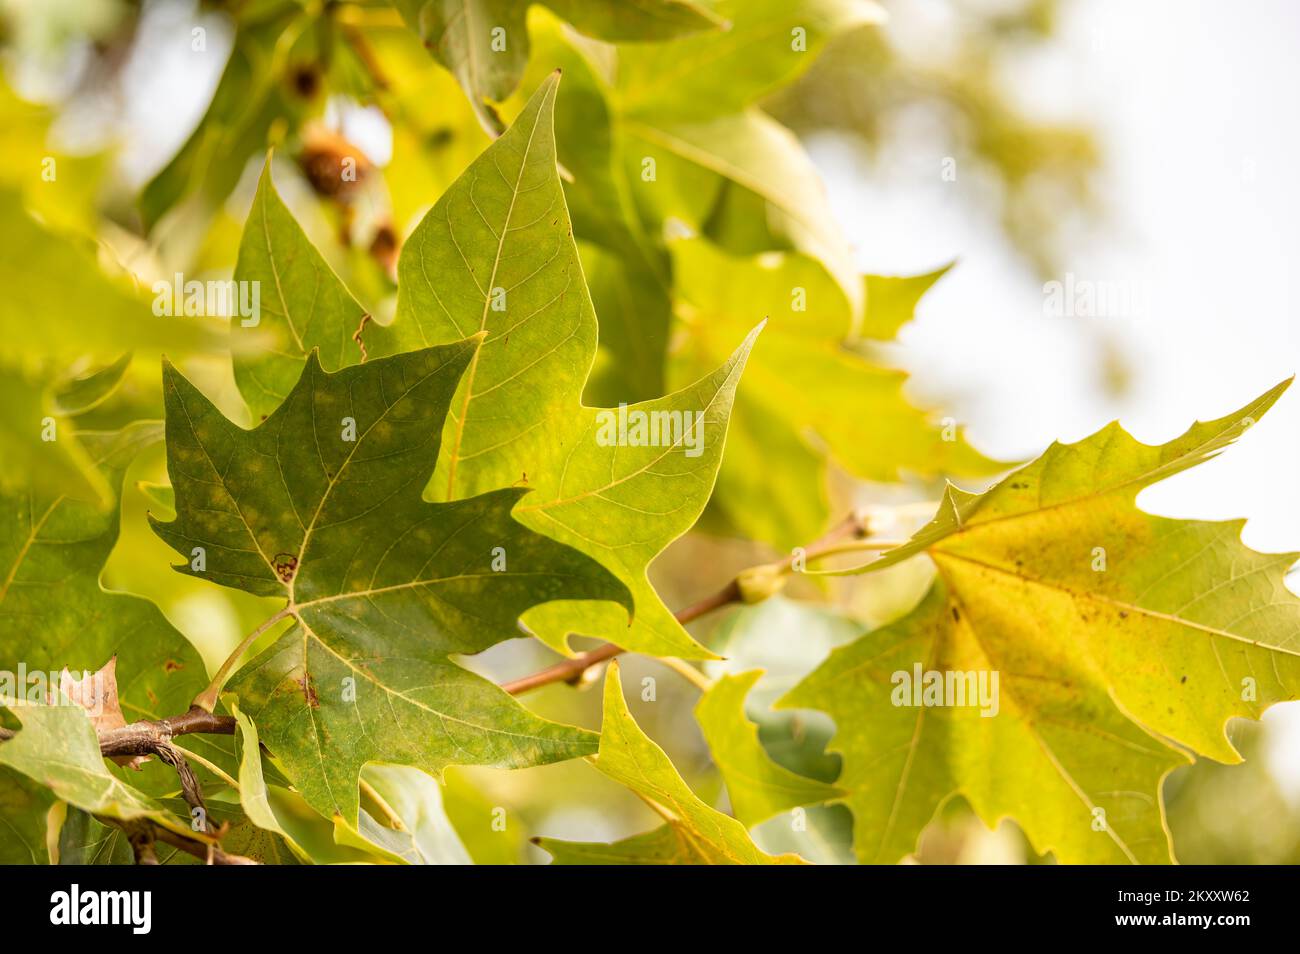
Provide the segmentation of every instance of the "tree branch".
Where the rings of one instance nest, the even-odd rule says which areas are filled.
[[[138,721],[121,728],[102,731],[99,735],[101,754],[106,757],[158,754],[158,747],[169,743],[172,738],[183,735],[197,733],[232,735],[235,731],[236,723],[233,717],[217,715],[197,707],[193,707],[185,713],[155,721]]]
[[[103,824],[119,828],[126,834],[138,864],[159,865],[154,849],[154,843],[160,842],[179,849],[208,864],[215,865],[258,865],[258,862],[245,856],[228,853],[221,849],[219,845],[206,841],[191,839],[146,819],[136,819],[128,821],[102,816],[94,816]]]
[[[501,688],[513,696],[555,682],[576,683],[588,669],[621,654],[625,650],[612,643],[607,643],[596,649],[562,661],[532,674],[501,684]],[[870,532],[869,520],[865,511],[855,510],[842,519],[825,534],[804,548],[804,559],[814,559],[836,549],[845,541],[866,538]],[[744,597],[740,582],[743,572],[715,593],[675,613],[678,622],[685,624],[725,606],[743,601]],[[753,568],[757,570],[768,570],[777,578],[792,571],[795,559],[793,554],[778,563]]]

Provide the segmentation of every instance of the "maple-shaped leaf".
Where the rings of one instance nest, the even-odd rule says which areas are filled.
[[[181,713],[206,679],[200,656],[152,602],[132,595],[104,590],[98,578],[118,538],[119,505],[105,510],[92,503],[65,496],[41,484],[0,493],[0,670],[16,674],[21,662],[29,676],[46,674],[44,690],[32,683],[15,689],[30,701],[45,701],[45,693],[58,689],[56,674],[65,669],[79,673],[93,672],[112,658],[123,676],[119,687],[115,677],[113,687],[126,722]],[[120,489],[125,470],[140,450],[159,441],[163,431],[157,422],[141,422],[116,432],[83,432],[79,438],[115,496]]]
[[[610,845],[571,843],[545,837],[535,842],[553,855],[557,863],[613,864],[804,864],[797,855],[771,856],[761,851],[752,841],[744,824],[701,801],[684,781],[662,749],[641,730],[632,717],[623,694],[617,662],[611,662],[606,676],[603,718],[599,751],[591,763],[602,773],[629,788],[666,822],[661,828]]]
[[[627,649],[663,655],[708,656],[664,607],[645,576],[648,565],[669,543],[693,526],[709,496],[721,460],[732,399],[756,330],[715,371],[665,397],[618,409],[586,408],[580,398],[595,356],[597,324],[571,232],[555,158],[552,119],[558,75],[545,81],[515,122],[439,200],[405,244],[399,264],[399,298],[393,330],[422,342],[447,342],[482,331],[490,332],[470,366],[447,421],[443,453],[430,490],[436,499],[454,500],[495,487],[517,484],[533,490],[515,511],[520,521],[599,560],[631,590],[637,610],[631,628],[616,606],[586,607],[579,618],[572,607],[555,604],[529,612],[524,623],[552,646],[567,652],[567,634],[574,630],[612,640]]]
[[[905,472],[923,476],[991,474],[1005,467],[973,450],[959,429],[912,405],[905,394],[907,374],[866,357],[853,348],[857,326],[841,288],[818,261],[796,253],[769,253],[743,258],[732,257],[704,239],[671,242],[678,297],[675,328],[679,344],[669,366],[669,384],[689,380],[726,354],[727,343],[756,312],[769,316],[763,339],[756,347],[746,372],[752,384],[738,398],[713,504],[726,526],[787,549],[820,534],[827,523],[826,471],[829,460],[865,480],[894,482]],[[868,321],[874,332],[910,316],[912,299],[939,276],[916,279],[909,288],[869,277]]]
[[[500,103],[515,90],[528,64],[530,47],[527,18],[530,3],[517,0],[390,0],[433,55],[452,73],[467,95],[484,128],[495,135],[504,128],[489,100]],[[540,0],[584,34],[611,41],[651,41],[715,30],[723,23],[707,6],[686,0]]]
[[[511,517],[527,490],[503,489],[447,504],[428,504],[420,498],[435,464],[450,400],[483,339],[477,337],[326,373],[313,351],[294,390],[266,420],[250,431],[235,426],[171,365],[164,367],[168,468],[175,495],[176,519],[166,524],[151,520],[157,533],[186,559],[178,571],[257,594],[284,597],[287,606],[268,623],[291,617],[293,626],[238,674],[230,687],[304,798],[325,816],[338,815],[354,829],[358,821],[358,774],[369,760],[411,765],[436,773],[449,763],[518,767],[580,756],[592,750],[591,733],[536,718],[496,686],[450,661],[450,653],[475,653],[518,634],[520,613],[547,600],[614,600],[632,609],[627,589],[592,559],[527,529]]]
[[[914,849],[920,831],[946,799],[961,794],[988,825],[1007,815],[1017,819],[1038,853],[1053,852],[1062,863],[1170,861],[1160,788],[1166,773],[1189,760],[1185,749],[1225,762],[1240,761],[1224,730],[1230,717],[1258,718],[1270,704],[1300,697],[1300,601],[1283,583],[1296,554],[1258,554],[1240,542],[1243,521],[1208,522],[1170,519],[1141,512],[1134,502],[1141,489],[1217,455],[1260,418],[1290,383],[1285,381],[1232,415],[1196,425],[1166,445],[1142,445],[1115,423],[1074,444],[1057,444],[980,496],[950,488],[935,519],[907,544],[857,571],[881,568],[923,551],[935,562],[939,578],[928,596],[906,617],[838,650],[779,704],[825,710],[839,726],[831,748],[843,754],[842,787],[855,817],[855,848],[863,861],[894,862]]]
[[[701,698],[695,709],[696,718],[716,765],[725,782],[734,815],[750,828],[782,812],[796,807],[830,801],[846,794],[834,786],[792,772],[771,759],[759,739],[758,727],[745,716],[745,698],[762,674],[762,669],[722,676]]]

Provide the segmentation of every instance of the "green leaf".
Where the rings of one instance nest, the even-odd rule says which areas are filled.
[[[255,419],[262,420],[278,407],[299,379],[309,354],[316,349],[322,366],[329,372],[362,362],[362,352],[357,340],[366,312],[312,244],[275,191],[269,158],[263,169],[240,244],[233,280],[258,283],[260,310],[258,323],[246,326],[241,316],[231,318],[231,334],[260,335],[259,347],[233,355],[235,380]]]
[[[65,416],[74,416],[88,412],[107,400],[119,386],[131,362],[132,354],[128,352],[111,363],[69,378],[61,382],[54,395],[54,409],[57,414]]]
[[[518,767],[584,755],[593,745],[589,732],[539,720],[494,685],[449,660],[452,653],[475,653],[519,633],[517,619],[525,609],[552,599],[617,601],[631,609],[628,591],[592,559],[521,527],[510,514],[527,491],[504,489],[447,504],[429,504],[420,499],[439,454],[439,438],[452,396],[482,341],[476,338],[378,360],[328,375],[313,352],[296,387],[271,417],[249,432],[236,427],[172,366],[164,368],[168,465],[178,515],[170,524],[151,521],[158,535],[187,559],[177,570],[260,595],[284,597],[292,627],[239,674],[229,687],[304,798],[325,816],[339,815],[354,830],[358,823],[358,775],[368,760],[414,765],[435,774],[450,763]]]
[[[520,521],[599,560],[631,590],[637,608],[631,629],[616,607],[584,607],[580,632],[607,638],[630,650],[698,658],[709,654],[685,632],[659,600],[645,575],[649,563],[672,541],[691,527],[707,501],[721,457],[733,394],[756,331],[713,372],[671,395],[627,409],[647,416],[663,412],[703,422],[699,447],[690,447],[684,431],[665,446],[604,446],[601,436],[613,412],[582,406],[581,396],[596,349],[596,321],[572,237],[556,166],[551,122],[558,77],[551,76],[512,125],[442,197],[406,243],[399,264],[399,299],[394,331],[430,343],[450,341],[478,332],[489,332],[462,383],[444,432],[445,448],[430,491],[439,499],[455,499],[513,483],[533,489],[516,511]],[[529,612],[524,623],[550,645],[567,652],[567,634],[575,629],[574,607],[554,605]]]
[[[908,543],[859,571],[881,568],[924,551],[940,571],[932,592],[912,614],[837,651],[780,704],[822,709],[839,725],[833,748],[845,756],[841,786],[855,815],[855,846],[862,860],[894,861],[913,849],[921,829],[947,799],[960,793],[989,825],[1009,814],[1022,825],[1037,852],[1053,851],[1060,862],[1157,862],[1170,860],[1159,784],[1168,771],[1188,760],[1185,749],[1225,762],[1240,761],[1224,730],[1232,717],[1258,718],[1269,705],[1300,696],[1300,602],[1283,581],[1297,554],[1258,554],[1240,543],[1241,521],[1207,522],[1169,519],[1143,513],[1134,502],[1140,489],[1220,454],[1274,403],[1290,382],[1284,382],[1232,415],[1193,426],[1182,436],[1158,447],[1140,444],[1115,423],[1073,445],[1054,444],[1042,456],[979,496],[950,488],[937,517]],[[922,672],[998,674],[997,715],[983,718],[979,706],[912,707],[905,692],[891,703],[918,666]]]
[[[87,711],[76,705],[16,705],[9,710],[18,718],[21,728],[14,737],[0,744],[0,765],[21,773],[50,790],[59,799],[92,814],[124,821],[147,819],[182,835],[192,837],[190,826],[164,809],[162,805],[121,780],[109,770],[100,753],[99,742]]]
[[[776,88],[790,82],[810,66],[832,35],[884,20],[884,10],[871,0],[724,0],[714,9],[729,24],[725,32],[680,38],[664,46],[627,47],[619,50],[619,95],[628,114],[654,113],[686,120],[736,113]]]
[[[470,857],[444,810],[442,788],[439,782],[420,770],[404,766],[372,764],[364,768],[363,777],[373,794],[378,796],[401,828],[387,827],[363,809],[358,839],[348,833],[345,841],[362,846],[373,852],[377,846],[387,856],[405,863],[425,865],[449,865],[472,864]]]
[[[391,0],[411,28],[419,35],[434,57],[455,76],[476,110],[485,129],[494,134],[503,128],[499,117],[487,101],[502,102],[516,89],[528,63],[530,47],[527,19],[529,3],[518,0]],[[654,41],[715,29],[720,23],[706,7],[685,0],[542,0],[549,7],[584,34],[612,41]]]
[[[78,410],[79,399],[72,397],[72,406],[62,406],[59,395],[68,396],[68,373],[88,359],[107,363],[120,358],[124,350],[171,348],[179,352],[203,348],[212,341],[208,329],[195,320],[153,317],[146,300],[100,269],[90,245],[48,230],[28,214],[18,193],[0,187],[0,281],[7,290],[0,303],[0,399],[7,410],[0,425],[0,450],[6,463],[0,482],[16,488],[31,482],[108,506],[113,496],[89,453],[77,440],[75,427],[65,416]],[[112,382],[115,364],[92,391]]]
[[[542,838],[536,842],[554,855],[557,863],[681,864],[804,864],[797,855],[768,856],[754,845],[743,823],[714,809],[698,798],[682,779],[662,749],[643,733],[629,712],[621,686],[617,661],[609,664],[604,691],[604,713],[599,752],[592,762],[599,771],[632,790],[667,822],[659,829],[610,845],[574,844]]]
[[[730,180],[766,202],[765,227],[785,236],[794,247],[820,258],[841,286],[857,318],[863,311],[863,288],[850,250],[815,168],[793,133],[753,105],[763,94],[793,79],[813,62],[830,36],[884,19],[880,6],[867,0],[730,0],[717,8],[730,24],[722,35],[682,38],[662,48],[620,48],[616,81],[611,95],[619,118],[620,148],[637,204],[648,222],[657,224],[675,216],[702,230],[723,179]],[[655,161],[656,175],[647,181],[644,166],[649,158]]]
[[[102,823],[90,814],[75,808],[70,808],[59,832],[58,863],[62,865],[127,865],[136,863],[127,832],[119,827]],[[299,856],[290,851],[284,838],[256,826],[246,816],[226,802],[207,799],[207,818],[213,825],[227,826],[220,842],[222,849],[228,853],[243,856],[263,864],[294,865],[301,863]],[[204,864],[203,860],[181,849],[159,841],[153,845],[159,865],[190,866]],[[181,798],[166,798],[159,802],[179,815],[188,815],[190,808]]]
[[[58,864],[63,865],[125,865],[134,864],[134,853],[125,832],[120,828],[99,822],[90,814],[75,808],[67,808],[65,821],[59,830],[58,853]]]
[[[46,842],[48,812],[57,800],[49,790],[19,772],[6,768],[0,770],[0,828],[5,834],[0,840],[0,865],[49,864],[49,854]]]
[[[310,857],[294,840],[281,824],[269,800],[267,784],[264,775],[258,734],[255,724],[232,702],[231,711],[237,722],[239,743],[239,764],[238,768],[239,800],[248,822],[270,834],[279,837],[287,848],[297,857],[306,860]]]
[[[28,672],[96,671],[116,655],[119,697],[127,719],[157,718],[182,712],[206,678],[200,657],[151,601],[103,589],[98,576],[118,538],[119,509],[106,511],[39,486],[0,494],[0,641],[4,671],[15,672],[21,662]],[[139,451],[157,442],[162,433],[158,423],[140,422],[118,432],[85,432],[81,439],[114,493],[120,488],[125,470]]]
[[[757,726],[745,717],[745,697],[763,673],[760,669],[744,673],[722,676],[697,704],[695,714],[713,758],[725,782],[735,816],[748,827],[752,827],[780,813],[796,807],[824,802],[843,796],[843,792],[833,786],[794,773],[773,761],[760,743]]]
[[[725,353],[726,342],[758,315],[768,316],[768,328],[748,367],[750,385],[738,399],[728,451],[713,502],[729,526],[785,549],[818,536],[826,524],[825,469],[829,459],[862,479],[893,483],[905,472],[930,477],[942,474],[987,474],[1003,468],[972,449],[955,426],[946,428],[906,400],[906,373],[872,362],[849,347],[854,327],[851,307],[838,285],[817,261],[796,253],[768,253],[743,259],[731,257],[701,238],[671,242],[679,301],[677,327],[683,334],[670,369],[669,384],[690,379]]]
[[[785,235],[794,247],[819,259],[840,285],[856,316],[861,313],[865,296],[847,239],[843,235],[825,189],[809,157],[793,133],[755,107],[744,111],[692,123],[630,118],[622,124],[628,138],[624,154],[636,167],[628,172],[635,182],[647,157],[654,160],[657,168],[674,168],[673,162],[684,162],[726,178],[767,201],[768,226]],[[642,182],[636,198],[642,211],[649,209],[652,221],[678,216],[699,228],[704,224],[701,215],[683,202],[683,195],[695,195],[699,186],[676,192],[659,187],[658,181]]]

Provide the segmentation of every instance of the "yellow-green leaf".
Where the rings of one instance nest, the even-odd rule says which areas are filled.
[[[622,691],[617,662],[613,662],[607,671],[604,695],[604,714],[599,752],[592,762],[599,771],[637,793],[665,822],[664,827],[613,845],[575,845],[551,839],[539,839],[538,844],[555,855],[557,862],[643,864],[804,864],[797,855],[769,856],[756,847],[741,822],[710,807],[693,793],[660,747],[644,734],[632,717]]]
[[[551,646],[566,652],[569,632],[603,637],[631,650],[699,658],[708,656],[664,607],[646,577],[647,566],[666,546],[692,526],[707,501],[721,459],[733,395],[757,331],[737,334],[728,353],[698,380],[665,397],[617,410],[584,407],[580,399],[596,352],[597,322],[583,278],[556,167],[552,121],[558,76],[549,77],[514,123],[440,199],[405,244],[399,266],[399,303],[392,332],[416,343],[456,341],[468,333],[488,332],[451,407],[443,437],[445,450],[429,490],[437,500],[453,500],[491,488],[513,485],[532,489],[515,512],[524,524],[597,559],[632,591],[636,611],[631,627],[617,606],[576,608],[556,603],[528,612],[524,623]],[[657,441],[638,443],[616,426],[620,411],[643,421],[677,422]]]
[[[752,827],[781,812],[800,806],[820,803],[840,797],[845,793],[835,787],[794,773],[772,760],[760,742],[756,725],[745,716],[745,698],[762,674],[762,669],[722,676],[697,704],[695,714],[713,758],[726,784],[733,812],[747,827]]]
[[[840,727],[832,746],[845,757],[841,786],[855,814],[855,848],[864,860],[893,862],[913,849],[922,827],[946,799],[961,794],[990,826],[1007,814],[1020,822],[1037,852],[1053,851],[1063,863],[1169,861],[1160,780],[1192,752],[1230,763],[1240,760],[1224,729],[1232,717],[1258,718],[1270,704],[1300,697],[1300,602],[1283,581],[1297,554],[1260,554],[1241,543],[1242,521],[1207,522],[1156,517],[1138,509],[1134,499],[1142,488],[1215,456],[1244,433],[1285,391],[1286,381],[1231,415],[1199,424],[1162,446],[1142,445],[1115,423],[1073,445],[1057,444],[980,496],[950,488],[935,519],[908,543],[856,572],[884,567],[924,551],[936,563],[940,578],[922,604],[906,617],[840,649],[780,703],[825,710]],[[916,684],[942,679],[950,694],[917,706]],[[971,705],[970,688],[994,690]]]

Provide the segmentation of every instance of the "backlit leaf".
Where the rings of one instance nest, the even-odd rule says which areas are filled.
[[[913,613],[838,650],[780,704],[822,709],[839,725],[832,747],[845,757],[840,785],[855,816],[855,845],[862,860],[893,862],[913,850],[921,829],[945,800],[960,793],[989,825],[1008,814],[1021,824],[1037,852],[1053,851],[1061,862],[1157,862],[1170,860],[1160,789],[1162,778],[1194,752],[1224,762],[1240,761],[1224,730],[1232,717],[1258,718],[1271,704],[1300,697],[1300,601],[1283,583],[1296,554],[1259,554],[1240,543],[1242,521],[1208,522],[1170,519],[1143,513],[1134,503],[1140,489],[1218,455],[1268,409],[1290,383],[1284,382],[1233,414],[1200,424],[1162,446],[1141,445],[1116,423],[1075,444],[1057,445],[980,496],[950,488],[936,518],[909,542],[859,571],[881,568],[923,551],[936,563],[940,580]],[[943,705],[916,705],[918,677],[953,682]],[[996,674],[996,692],[974,704],[968,696],[982,678],[988,688]],[[967,685],[956,695],[958,675]]]
[[[429,492],[437,499],[455,499],[511,483],[533,489],[516,511],[520,521],[599,560],[631,590],[637,610],[630,630],[617,607],[585,607],[579,627],[572,607],[554,605],[531,611],[524,621],[541,639],[562,650],[571,631],[610,639],[631,650],[696,657],[707,655],[663,606],[645,576],[648,565],[670,542],[692,526],[708,498],[721,457],[733,394],[756,332],[738,334],[719,367],[670,395],[625,409],[636,419],[677,423],[666,440],[637,444],[607,430],[619,413],[583,406],[580,398],[596,351],[596,318],[585,286],[556,168],[551,121],[558,77],[550,77],[507,132],[447,191],[409,239],[401,255],[398,312],[392,330],[422,343],[446,342],[484,331],[489,334],[471,364],[447,420],[443,454]]]

